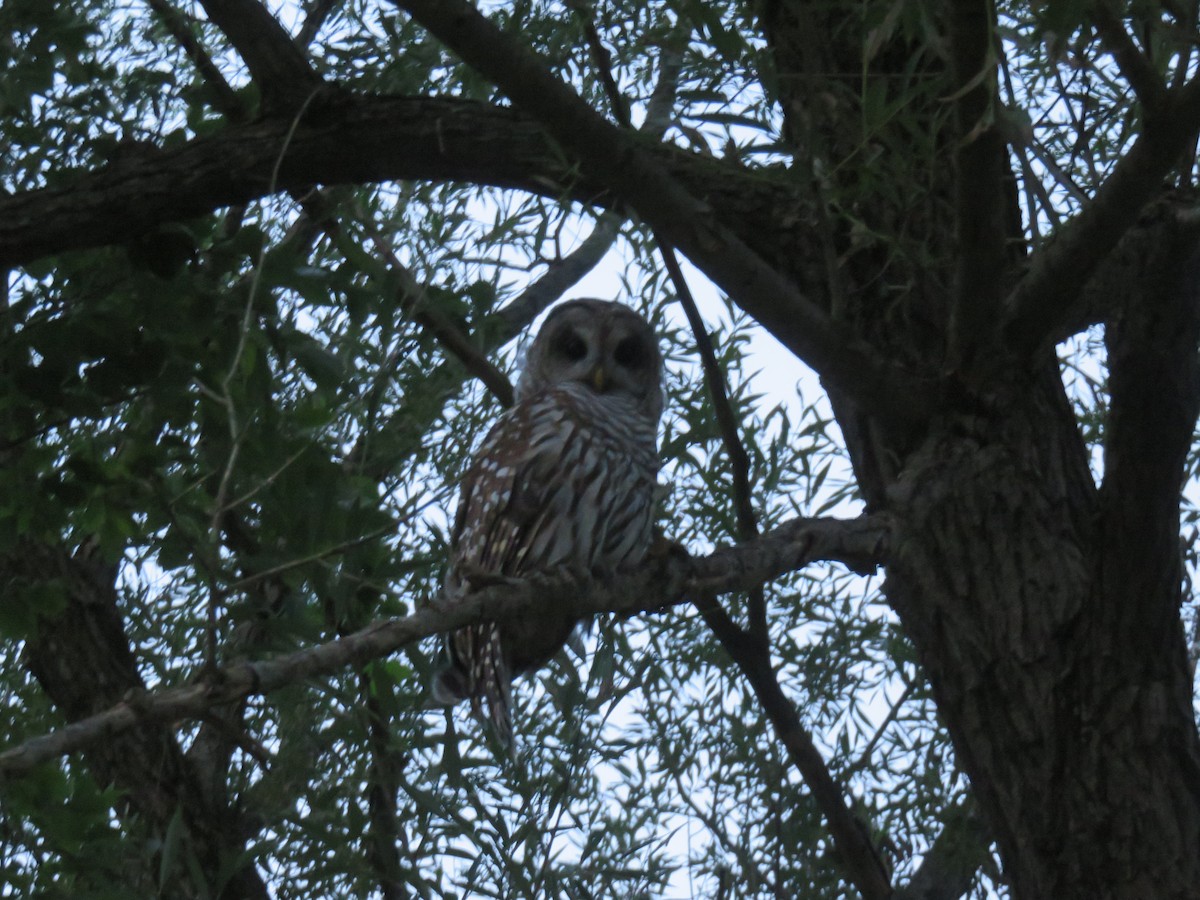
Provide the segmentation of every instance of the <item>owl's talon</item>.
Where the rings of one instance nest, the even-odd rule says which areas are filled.
[[[656,529],[646,556],[648,561],[668,560],[673,558],[682,561],[691,560],[691,555],[683,544],[667,537]]]
[[[463,566],[461,576],[470,590],[474,591],[496,586],[513,586],[522,583],[522,579],[504,575],[493,571],[488,571],[475,566]]]

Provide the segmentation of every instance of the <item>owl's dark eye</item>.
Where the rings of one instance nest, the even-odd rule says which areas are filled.
[[[638,367],[644,362],[646,355],[643,343],[634,336],[623,338],[616,346],[612,355],[615,362],[624,367]]]
[[[556,340],[556,349],[561,356],[573,362],[581,360],[587,355],[587,344],[576,331],[567,330]]]

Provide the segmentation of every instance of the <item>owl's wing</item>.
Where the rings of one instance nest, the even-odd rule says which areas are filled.
[[[452,541],[454,551],[449,579],[457,578],[461,587],[468,587],[472,578],[515,576],[532,571],[541,571],[569,562],[576,536],[567,521],[569,509],[583,500],[577,493],[586,489],[585,459],[591,451],[580,427],[553,396],[521,404],[499,419],[482,444],[464,481]]]
[[[500,418],[486,437],[466,475],[452,533],[453,554],[446,578],[447,600],[451,602],[492,578],[517,575],[534,568],[547,566],[546,550],[562,553],[569,547],[569,534],[548,542],[545,536],[553,534],[552,523],[569,487],[571,461],[562,453],[574,428],[553,402],[542,400],[519,405]],[[510,702],[511,667],[500,627],[490,623],[462,628],[447,638],[449,664],[434,677],[433,693],[442,703],[468,697],[477,716],[490,720],[501,743],[508,747],[511,735]],[[543,637],[560,645],[566,635],[556,636],[561,627],[548,622]],[[489,707],[484,717],[481,701]]]

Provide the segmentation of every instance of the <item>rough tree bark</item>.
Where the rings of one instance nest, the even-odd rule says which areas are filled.
[[[935,414],[899,430],[834,392],[835,405],[869,508],[896,515],[898,526],[885,590],[918,650],[1017,897],[1194,897],[1200,874],[1200,759],[1180,617],[1179,495],[1200,397],[1197,369],[1197,229],[1183,213],[1193,198],[1168,198],[1143,218],[1092,283],[1060,266],[1053,299],[1025,319],[1026,332],[997,330],[1004,292],[1022,281],[1023,261],[1008,182],[1006,149],[983,116],[996,94],[989,78],[979,78],[992,26],[984,4],[948,3],[950,59],[926,58],[923,71],[961,86],[953,124],[930,108],[926,124],[955,162],[932,174],[925,195],[904,195],[911,208],[898,211],[885,196],[860,199],[873,223],[906,214],[928,227],[925,246],[950,249],[933,271],[894,273],[916,261],[866,252],[834,223],[829,237],[842,266],[825,284],[842,285],[845,314],[886,353],[944,378]],[[799,156],[856,146],[858,92],[838,83],[861,71],[865,82],[899,77],[911,51],[894,40],[861,66],[868,35],[815,5],[781,0],[764,4],[765,29],[778,67],[782,107]],[[1097,487],[1051,348],[1064,333],[1054,315],[1081,306],[1108,328],[1111,400],[1101,487]],[[1097,243],[1130,212],[1130,204],[1114,204],[1107,221],[1088,210]],[[1132,166],[1109,186],[1120,191],[1145,174]],[[1087,258],[1087,242],[1066,240],[1058,250]],[[887,266],[902,289],[889,294],[878,275]],[[837,188],[844,193],[857,189],[850,173]]]

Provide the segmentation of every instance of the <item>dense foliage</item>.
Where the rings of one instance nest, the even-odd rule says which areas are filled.
[[[0,198],[29,199],[0,234],[0,264],[9,265],[0,310],[0,728],[5,750],[126,702],[172,687],[220,681],[224,666],[285,656],[429,606],[438,594],[457,484],[472,449],[507,400],[525,331],[561,296],[618,296],[652,318],[668,361],[661,532],[698,556],[797,517],[853,517],[882,507],[842,438],[855,382],[799,352],[836,386],[832,406],[816,379],[762,330],[760,310],[690,271],[719,365],[706,371],[678,283],[668,276],[661,224],[554,139],[529,137],[539,111],[509,112],[505,94],[393,3],[133,0],[7,0],[0,12]],[[720,598],[726,615],[681,603],[655,613],[599,617],[581,645],[517,688],[516,759],[499,757],[467,710],[431,708],[426,689],[438,640],[175,718],[151,714],[0,779],[0,893],[24,896],[835,897],[873,890],[827,823],[829,812],[782,737],[781,720],[811,741],[889,883],[907,884],[941,835],[961,864],[936,896],[1007,895],[993,830],[982,822],[917,650],[874,576],[818,559],[752,592]],[[1103,39],[1083,3],[1001,4],[965,77],[951,16],[940,2],[827,4],[524,0],[480,5],[491,21],[606,117],[637,132],[636,146],[670,145],[658,158],[817,305],[901,362],[955,368],[972,357],[969,339],[942,356],[937,311],[909,300],[955,290],[963,208],[945,187],[971,134],[999,134],[1012,172],[1008,251],[1017,267],[1091,202],[1145,127],[1122,73],[1143,68],[1108,54],[1126,14],[1105,5]],[[1064,378],[1097,479],[1102,477],[1108,398],[1100,298],[1060,331]],[[1195,17],[1150,4],[1133,50],[1152,73],[1186,81]],[[798,94],[788,54],[834,67]],[[372,142],[365,120],[392,98],[411,98]],[[766,639],[739,657],[719,631],[754,634],[762,615]],[[796,47],[796,14],[828,48]],[[765,687],[746,660],[757,653],[775,679]],[[403,130],[430,135],[424,144],[387,146]],[[762,704],[773,688],[787,701],[771,718]],[[997,93],[973,107],[981,83]]]

